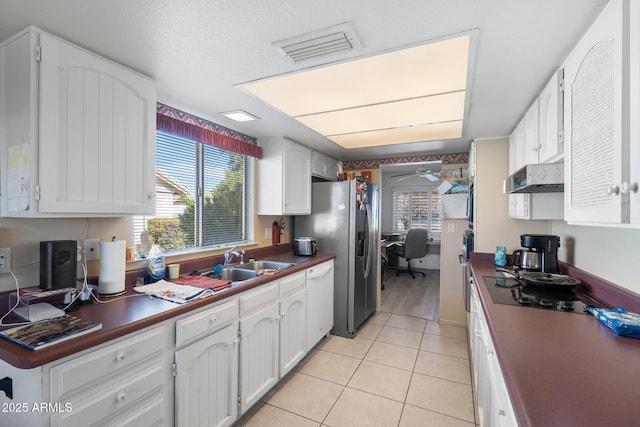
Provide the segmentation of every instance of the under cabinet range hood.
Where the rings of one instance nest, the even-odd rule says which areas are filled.
[[[529,164],[518,170],[508,177],[503,184],[503,191],[506,193],[529,193],[552,192],[564,192],[564,163]]]

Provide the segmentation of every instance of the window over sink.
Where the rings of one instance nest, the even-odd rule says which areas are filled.
[[[134,238],[142,253],[146,253],[150,244],[158,242],[166,254],[202,248],[213,248],[247,242],[253,238],[253,158],[189,139],[159,131],[156,136],[156,216],[138,216],[134,218]]]

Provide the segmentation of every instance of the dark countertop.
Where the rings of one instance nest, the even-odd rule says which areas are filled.
[[[102,329],[80,337],[66,341],[60,345],[56,345],[37,351],[32,351],[0,337],[0,359],[16,367],[26,369],[34,368],[106,342],[154,325],[171,318],[176,317],[285,276],[335,258],[333,254],[321,254],[311,257],[298,257],[291,254],[281,254],[268,257],[268,259],[297,263],[295,266],[282,270],[277,275],[263,276],[237,287],[224,289],[215,295],[184,304],[179,304],[158,298],[151,298],[135,292],[132,284],[126,285],[126,295],[137,295],[131,298],[117,299],[105,304],[94,303],[80,308],[69,314],[84,319],[102,323]]]
[[[482,280],[482,276],[496,276],[492,254],[475,254],[471,255],[471,266],[481,302],[519,425],[547,427],[558,426],[625,426],[638,425],[640,398],[640,339],[618,336],[593,316],[542,310],[516,306],[494,304]],[[629,311],[636,311],[639,297],[607,283],[573,267],[561,266],[564,271],[581,278],[584,284],[599,296],[599,300],[612,306],[624,305]]]

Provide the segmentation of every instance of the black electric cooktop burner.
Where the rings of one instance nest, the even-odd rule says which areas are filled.
[[[557,311],[561,311],[579,314],[590,314],[587,310],[587,306],[602,306],[602,304],[580,291],[580,286],[570,289],[548,286],[534,286],[521,284],[516,278],[483,276],[484,283],[494,303],[527,307]]]

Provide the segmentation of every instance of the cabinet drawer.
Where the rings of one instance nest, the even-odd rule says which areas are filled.
[[[306,278],[305,271],[304,271],[284,277],[279,283],[279,296],[281,299],[301,290],[305,288],[306,284]]]
[[[190,340],[195,337],[217,331],[228,323],[238,318],[238,303],[236,298],[234,300],[185,318],[176,322],[176,346],[179,346],[185,342]]]
[[[166,386],[163,363],[159,362],[155,365],[126,378],[120,382],[111,386],[72,405],[72,410],[66,413],[56,414],[51,417],[51,426],[76,426],[81,427],[100,424],[104,419],[117,413],[122,413],[141,403],[143,399],[155,392],[162,393],[162,388]]]
[[[52,367],[50,372],[51,378],[51,401],[58,401],[87,386],[95,387],[98,381],[113,378],[128,368],[144,361],[149,361],[152,357],[161,355],[166,344],[166,327],[159,327],[154,329],[134,336],[90,353]]]
[[[141,406],[137,405],[128,412],[114,420],[109,422],[109,426],[118,427],[154,427],[164,425],[168,426],[173,424],[169,418],[167,407],[170,405],[165,391],[154,394],[153,397],[144,401]]]
[[[240,315],[242,316],[251,312],[261,307],[277,302],[278,292],[277,283],[267,285],[264,285],[240,297]]]

